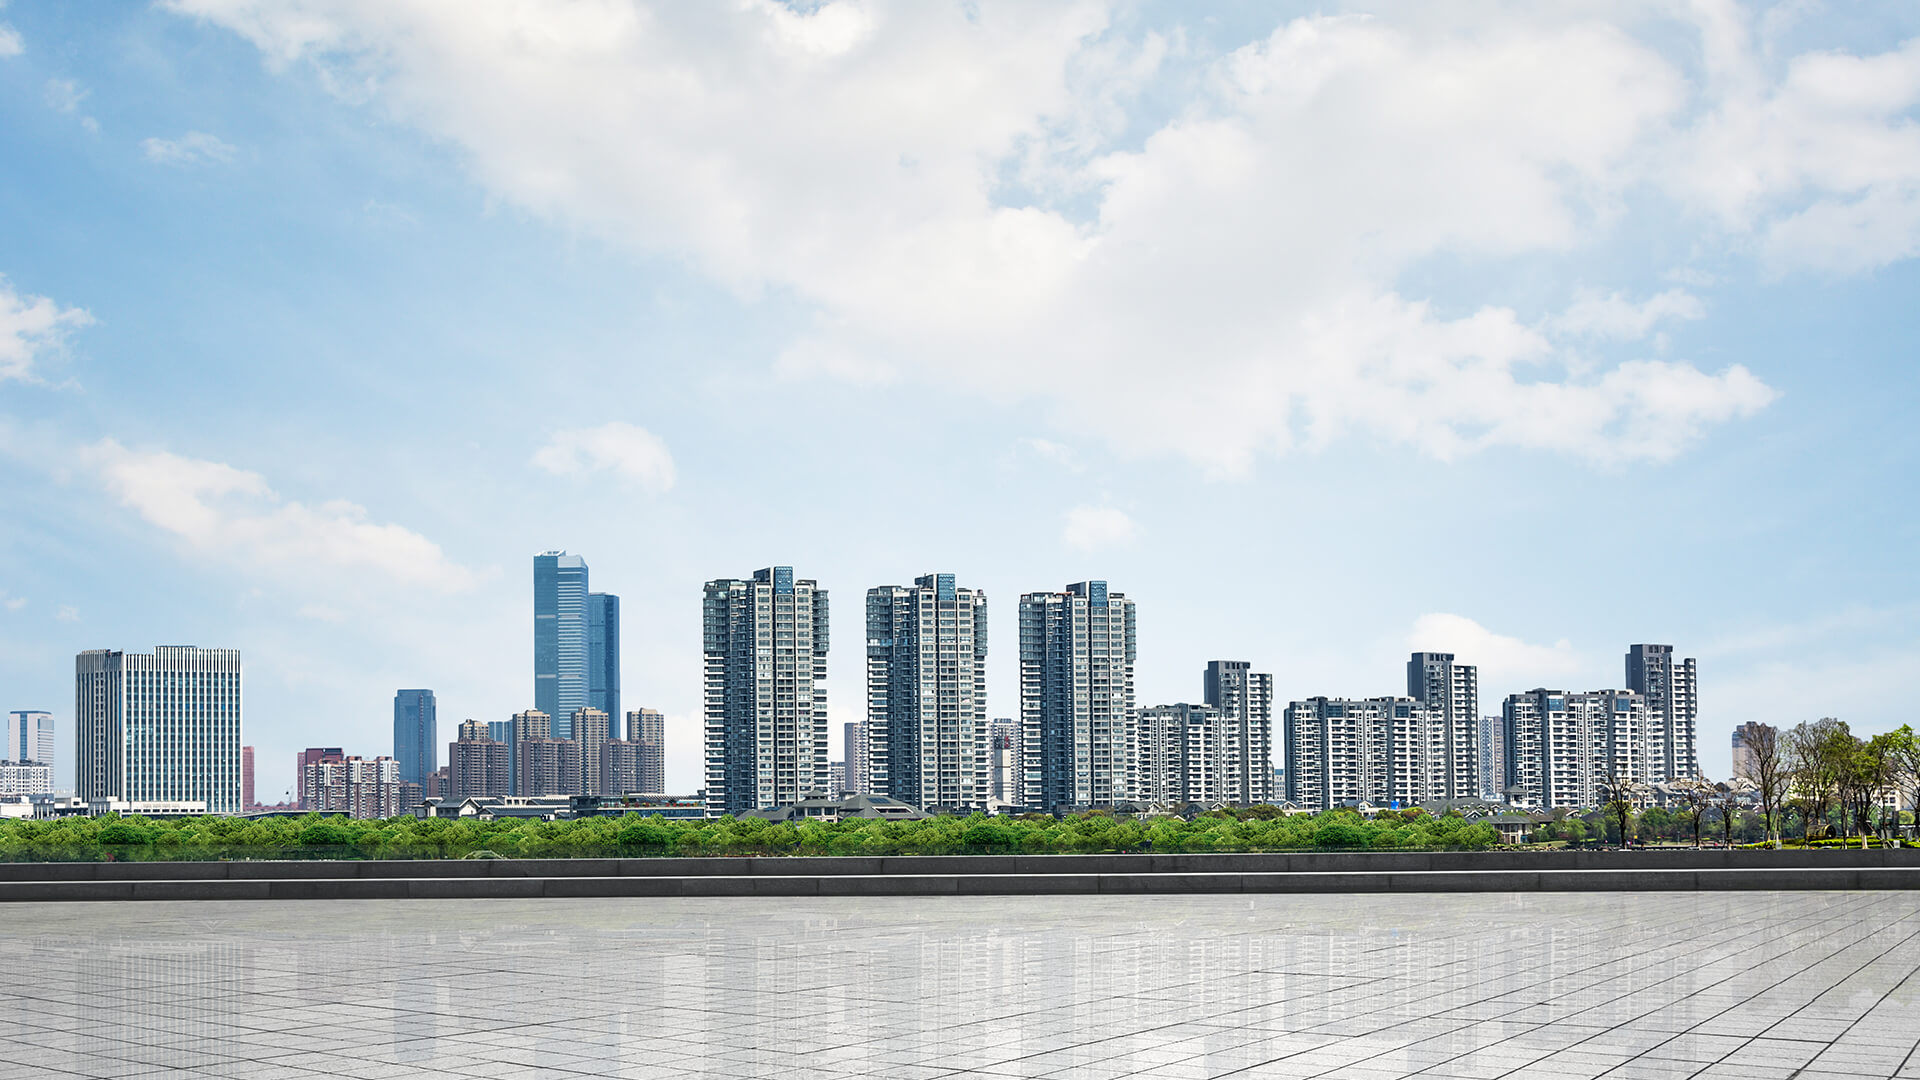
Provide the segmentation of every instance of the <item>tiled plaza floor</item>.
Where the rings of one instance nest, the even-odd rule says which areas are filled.
[[[1920,1077],[1920,894],[1885,892],[1644,894],[446,901],[77,904],[0,906],[0,1080],[67,1077],[638,1078],[728,1077],[1065,1078],[1714,1077]]]

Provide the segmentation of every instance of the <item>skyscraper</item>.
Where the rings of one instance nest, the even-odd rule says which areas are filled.
[[[1318,697],[1290,703],[1284,714],[1287,799],[1307,809],[1323,810],[1365,802],[1377,806],[1413,807],[1443,797],[1443,711],[1408,697],[1352,699]]]
[[[1021,757],[1022,741],[1021,724],[1010,718],[1001,718],[990,721],[989,782],[991,796],[1002,803],[1019,806],[1024,795],[1023,772]]]
[[[602,794],[602,764],[604,748],[610,740],[611,718],[596,708],[588,707],[576,711],[572,719],[573,739],[578,747],[580,784],[579,794]]]
[[[458,800],[474,797],[492,797],[513,795],[514,782],[508,745],[491,733],[496,724],[511,726],[509,722],[491,722],[485,724],[469,719],[459,726],[457,740],[449,745],[446,798]]]
[[[1204,702],[1221,712],[1220,752],[1221,756],[1218,794],[1209,797],[1244,805],[1274,802],[1272,751],[1272,715],[1273,687],[1271,674],[1252,673],[1248,661],[1210,661],[1203,674]]]
[[[535,708],[552,719],[556,737],[569,735],[572,712],[590,704],[588,568],[583,558],[552,550],[534,558],[534,642]]]
[[[1697,749],[1697,667],[1695,659],[1674,660],[1672,646],[1656,644],[1632,644],[1625,658],[1626,688],[1645,696],[1650,725],[1647,756],[1654,781],[1699,776]]]
[[[634,791],[650,794],[660,794],[665,792],[664,765],[665,734],[664,729],[664,714],[658,710],[643,708],[627,713],[628,741],[637,745],[637,751]],[[628,792],[609,792],[614,795]]]
[[[296,807],[303,809],[310,809],[305,786],[306,768],[311,764],[323,762],[339,762],[344,760],[344,750],[341,748],[309,747],[298,753],[296,763]]]
[[[1027,593],[1020,600],[1021,719],[1025,776],[1023,805],[1042,810],[1109,806],[1133,798],[1135,725],[1134,666],[1136,655],[1135,607],[1122,593],[1110,594],[1105,581],[1088,581],[1068,586],[1063,592]]]
[[[43,710],[16,710],[7,714],[7,726],[4,746],[0,748],[0,758],[17,762],[34,762],[50,766],[54,765],[56,736],[54,719],[51,713]]]
[[[621,739],[620,622],[620,604],[618,595],[606,593],[589,593],[588,600],[589,705],[604,712],[609,721],[609,738]]]
[[[1229,724],[1218,707],[1183,703],[1142,708],[1136,725],[1136,798],[1138,802],[1176,805],[1227,801],[1224,792],[1228,777],[1226,745],[1229,741],[1228,728],[1238,729],[1238,724]]]
[[[393,707],[393,756],[399,770],[400,782],[424,786],[425,777],[438,769],[436,701],[433,691],[425,689],[403,689],[396,692]]]
[[[844,723],[844,753],[846,770],[845,785],[847,792],[851,794],[871,793],[870,768],[870,751],[865,720]]]
[[[984,807],[988,797],[985,661],[988,647],[986,596],[978,590],[958,586],[952,574],[927,574],[916,579],[913,587],[879,586],[867,593],[867,734],[871,791],[924,808],[939,807],[952,809]]]
[[[159,645],[151,655],[107,650],[87,650],[76,657],[76,791],[82,798],[172,802],[202,801],[209,813],[228,814],[239,812],[242,699],[241,661],[238,650]]]
[[[751,580],[717,579],[705,584],[703,602],[704,658],[704,700],[707,812],[716,816],[799,801],[803,793],[823,788],[828,780],[826,659],[829,642],[828,596],[813,580],[795,578],[791,567],[777,566],[756,571]]]
[[[1500,715],[1483,715],[1480,719],[1478,739],[1480,798],[1491,801],[1506,801],[1506,747],[1504,722]]]
[[[1640,783],[1654,779],[1647,750],[1650,713],[1643,695],[1626,690],[1599,690],[1576,693],[1541,688],[1506,697],[1503,710],[1506,744],[1507,789],[1513,790],[1514,805],[1549,808],[1581,808],[1599,805],[1606,798],[1611,780]]]
[[[1441,786],[1437,797],[1445,799],[1468,799],[1480,796],[1478,738],[1480,720],[1476,666],[1456,662],[1454,653],[1414,652],[1407,665],[1408,696],[1427,705],[1438,721],[1441,744],[1437,780]]]

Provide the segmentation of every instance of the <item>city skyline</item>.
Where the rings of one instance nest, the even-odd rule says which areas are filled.
[[[7,5],[0,15],[1,205],[0,390],[0,709],[49,709],[71,745],[69,663],[86,648],[190,640],[243,648],[260,793],[290,790],[293,754],[316,743],[382,753],[395,688],[434,687],[443,721],[501,719],[533,706],[525,572],[531,552],[582,551],[622,600],[623,702],[663,712],[672,789],[701,785],[703,681],[691,589],[720,573],[792,564],[844,597],[943,567],[997,600],[1000,646],[985,661],[996,714],[1014,712],[1013,598],[1075,580],[1119,582],[1142,607],[1138,703],[1191,702],[1193,665],[1231,655],[1275,676],[1277,696],[1386,693],[1378,675],[1417,649],[1475,658],[1484,714],[1515,689],[1616,687],[1624,643],[1675,642],[1710,672],[1696,733],[1708,774],[1727,774],[1732,725],[1840,716],[1864,733],[1896,726],[1903,679],[1920,659],[1920,581],[1907,553],[1920,510],[1897,497],[1920,467],[1911,298],[1920,288],[1914,5],[1474,6],[1442,17],[1409,0],[1192,10],[1172,5],[932,5],[664,7],[627,25],[568,21],[534,7],[467,23],[427,7],[241,7],[182,0],[151,6]],[[830,730],[864,715],[861,649],[827,658]],[[903,511],[907,491],[965,505],[965,518]],[[1290,613],[1230,594],[1229,582],[1268,582]]]

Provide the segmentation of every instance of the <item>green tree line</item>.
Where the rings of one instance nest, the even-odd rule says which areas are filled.
[[[209,816],[171,819],[114,816],[30,821],[0,820],[0,860],[208,860],[250,858],[527,858],[780,855],[883,855],[1248,852],[1319,850],[1477,850],[1492,847],[1498,839],[1493,827],[1451,814],[1437,818],[1421,811],[1383,812],[1371,820],[1349,810],[1287,816],[1268,806],[1235,812],[1218,811],[1193,818],[1134,819],[1097,811],[1064,817],[938,817],[914,821],[859,819],[837,822],[774,823],[756,819],[683,820],[633,814],[558,821],[394,818],[368,821],[316,815],[254,819]]]

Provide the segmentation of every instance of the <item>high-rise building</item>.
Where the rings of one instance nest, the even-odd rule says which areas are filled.
[[[1691,658],[1675,661],[1671,645],[1632,644],[1625,658],[1626,688],[1644,696],[1649,717],[1648,760],[1653,780],[1699,777],[1697,746],[1697,662]]]
[[[1479,797],[1489,801],[1505,801],[1507,760],[1504,722],[1500,715],[1482,715],[1479,724],[1477,749],[1479,760]]]
[[[1284,713],[1287,799],[1307,809],[1321,810],[1366,803],[1377,806],[1409,808],[1444,797],[1444,713],[1409,697],[1346,699],[1319,697],[1291,703]]]
[[[717,579],[706,583],[703,596],[706,795],[708,814],[716,816],[795,802],[826,784],[828,759],[826,661],[829,642],[828,593],[813,580],[795,578],[791,567],[777,566],[756,571],[751,580]]]
[[[987,598],[982,591],[957,585],[953,574],[938,573],[919,576],[911,587],[880,585],[867,593],[867,736],[871,791],[924,808],[971,809],[985,806],[988,796],[988,737],[986,712]]]
[[[511,726],[509,722],[490,722],[485,725],[470,719],[459,725],[457,740],[449,745],[446,797],[452,799],[480,798],[508,796],[514,794],[514,782],[508,745],[491,734],[496,724]]]
[[[588,707],[576,711],[572,719],[573,741],[577,744],[579,756],[580,794],[601,794],[603,748],[610,740],[610,718],[597,708]]]
[[[1220,711],[1221,778],[1218,796],[1210,797],[1244,806],[1274,801],[1272,726],[1273,683],[1271,674],[1253,673],[1247,661],[1210,661],[1203,674],[1204,702]]]
[[[240,757],[242,714],[241,660],[238,650],[159,645],[152,654],[90,649],[76,658],[76,791],[83,799],[115,799],[133,802],[203,802],[209,813],[232,814],[240,810]]]
[[[1457,662],[1453,653],[1414,652],[1407,665],[1408,696],[1427,705],[1438,721],[1441,740],[1438,781],[1441,785],[1440,799],[1470,799],[1480,795],[1480,762],[1477,748],[1480,717],[1476,666]]]
[[[844,723],[844,754],[846,769],[846,789],[851,794],[872,793],[870,762],[870,751],[865,720]]]
[[[253,810],[258,804],[255,799],[254,782],[254,747],[244,745],[241,749],[241,808],[243,812]]]
[[[1010,718],[991,720],[989,727],[989,785],[992,798],[1004,804],[1019,806],[1023,797],[1021,758],[1021,728],[1018,722]]]
[[[311,809],[308,802],[305,784],[306,770],[309,765],[322,762],[339,762],[344,760],[344,750],[340,748],[313,747],[304,749],[296,755],[296,806],[301,809]]]
[[[1613,781],[1644,783],[1656,778],[1648,751],[1649,708],[1643,695],[1626,690],[1600,690],[1576,693],[1542,688],[1508,696],[1502,709],[1506,749],[1506,788],[1514,805],[1539,808],[1590,808],[1603,803]]]
[[[588,598],[588,640],[589,676],[588,705],[602,711],[608,719],[610,739],[621,739],[620,622],[619,596],[608,593],[589,593]]]
[[[1758,771],[1757,749],[1777,744],[1777,731],[1769,725],[1754,721],[1748,721],[1734,728],[1731,735],[1731,772],[1733,777],[1759,781]]]
[[[658,710],[643,708],[627,712],[627,740],[635,745],[635,773],[630,791],[610,792],[616,794],[635,792],[659,795],[665,791],[664,753],[665,747],[664,713]]]
[[[582,557],[552,550],[534,558],[534,644],[535,708],[552,719],[555,736],[569,736],[572,713],[590,704],[588,566]]]
[[[1230,722],[1216,706],[1181,704],[1142,708],[1137,721],[1135,799],[1140,802],[1177,805],[1229,801],[1223,794],[1229,783],[1244,783],[1229,770],[1227,744],[1238,741],[1238,722]]]
[[[517,794],[524,796],[544,796],[584,794],[581,747],[574,739],[546,737],[523,740],[518,745],[519,782]]]
[[[397,761],[402,783],[423,784],[425,776],[438,768],[436,700],[433,691],[426,689],[403,689],[396,692],[393,705],[393,758]]]
[[[1136,620],[1134,603],[1118,592],[1110,594],[1105,581],[1087,581],[1068,586],[1063,592],[1027,593],[1020,600],[1021,709],[1024,805],[1041,810],[1100,807],[1131,800],[1134,786]]]
[[[828,766],[828,779],[827,793],[830,798],[844,798],[847,793],[845,788],[846,778],[846,763],[842,760],[830,760]]]
[[[351,818],[380,819],[396,816],[403,811],[402,783],[399,779],[398,762],[387,755],[369,759],[356,756],[349,756],[338,762],[321,761],[307,765],[304,784],[308,800],[308,809],[321,813],[343,814]]]
[[[8,713],[4,747],[0,747],[0,758],[23,763],[28,761],[53,767],[56,750],[55,722],[51,712],[40,710],[16,710]]]

